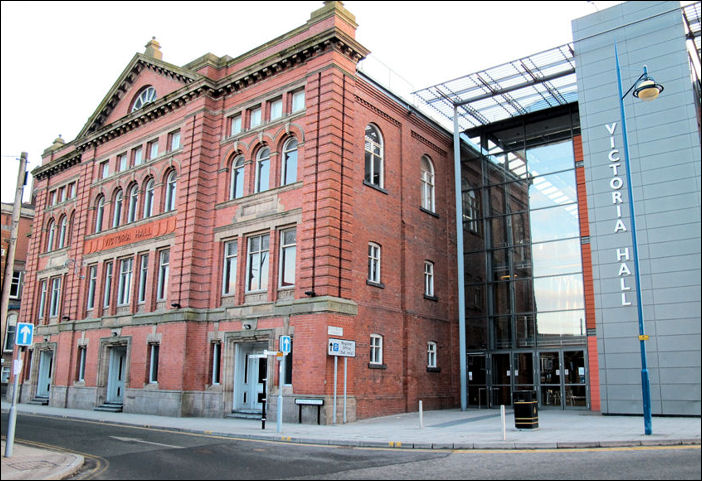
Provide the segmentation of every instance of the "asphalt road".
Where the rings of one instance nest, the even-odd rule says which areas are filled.
[[[223,437],[31,415],[18,414],[15,442],[25,441],[46,446],[55,446],[82,454],[86,457],[86,466],[74,479],[545,479],[701,479],[700,446],[622,448],[579,450],[432,451],[315,446],[266,441],[245,440]],[[4,435],[7,427],[7,414],[2,414]]]

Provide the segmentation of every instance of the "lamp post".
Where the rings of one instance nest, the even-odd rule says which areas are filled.
[[[619,97],[620,111],[622,127],[627,188],[629,206],[635,275],[637,307],[641,361],[641,377],[643,404],[644,426],[646,436],[652,433],[650,384],[647,366],[645,341],[649,338],[645,334],[644,325],[640,277],[639,261],[637,244],[635,210],[633,196],[627,134],[626,118],[624,108],[624,98],[634,89],[633,96],[645,101],[651,101],[658,97],[659,93],[663,91],[663,86],[655,82],[647,73],[647,67],[643,65],[643,73],[626,93],[622,94],[622,82],[616,42],[614,46]]]

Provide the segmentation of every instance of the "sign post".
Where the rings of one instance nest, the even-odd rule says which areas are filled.
[[[16,417],[17,413],[16,406],[18,397],[19,383],[19,379],[22,367],[22,354],[26,346],[31,346],[33,342],[33,335],[34,325],[30,323],[17,323],[15,345],[19,347],[18,352],[18,358],[14,360],[13,367],[13,374],[14,376],[12,402],[8,418],[8,429],[6,439],[6,443],[4,456],[8,458],[12,456],[15,435]]]
[[[347,419],[346,415],[347,395],[347,361],[348,357],[355,357],[355,341],[339,339],[334,339],[330,338],[328,342],[328,355],[334,356],[334,376],[333,399],[333,424],[336,424],[337,390],[337,381],[338,359],[339,356],[344,357],[344,377],[343,412],[343,422],[346,423]]]
[[[280,433],[282,429],[283,403],[283,397],[282,393],[283,389],[284,363],[287,362],[287,356],[291,350],[291,336],[281,336],[279,343],[280,351],[277,356],[279,363],[279,390],[277,408],[277,432]]]

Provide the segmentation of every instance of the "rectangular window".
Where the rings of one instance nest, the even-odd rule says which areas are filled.
[[[39,307],[38,310],[38,319],[41,320],[44,318],[45,312],[45,308],[47,293],[47,281],[43,279],[40,283]]]
[[[247,283],[246,288],[247,292],[254,291],[267,290],[269,255],[269,234],[252,237],[248,239],[248,250]]]
[[[376,334],[372,334],[370,338],[370,363],[380,365],[383,361],[383,340],[382,336]]]
[[[303,89],[292,94],[292,112],[297,112],[305,109],[305,93]]]
[[[133,149],[132,153],[132,157],[133,165],[136,166],[141,165],[143,161],[143,157],[142,148],[141,146],[134,149]]]
[[[109,161],[105,161],[100,164],[100,169],[101,175],[99,176],[103,179],[109,177]]]
[[[368,281],[378,284],[380,284],[380,280],[381,278],[380,274],[381,250],[380,246],[374,243],[369,243],[368,248]]]
[[[237,266],[237,255],[238,241],[234,240],[230,241],[224,243],[223,274],[222,295],[230,295],[235,293],[236,276]]]
[[[61,277],[56,278],[52,279],[51,290],[50,304],[50,308],[49,317],[57,317],[59,312],[60,301],[61,293]]]
[[[112,262],[106,262],[105,265],[104,290],[103,301],[103,306],[106,307],[110,306],[111,290],[112,286],[113,266]]]
[[[95,296],[97,285],[97,265],[92,265],[88,267],[88,282],[87,303],[86,307],[88,311],[89,310],[93,309],[95,305]]]
[[[118,155],[117,160],[118,169],[120,172],[123,171],[127,170],[128,166],[128,164],[127,153]]]
[[[231,117],[230,119],[231,123],[230,130],[230,135],[232,136],[241,133],[242,129],[242,119],[241,114],[237,114],[237,115]]]
[[[67,193],[67,191],[65,187],[62,187],[58,189],[58,194],[59,202],[65,202]]]
[[[50,198],[49,205],[52,206],[56,204],[57,200],[57,194],[56,190],[50,192]]]
[[[79,353],[78,354],[78,365],[77,382],[84,382],[85,380],[86,353],[86,346],[80,346],[78,349]]]
[[[169,151],[174,151],[179,149],[181,145],[180,142],[180,131],[178,130],[169,134]]]
[[[250,110],[250,123],[249,121],[250,128],[258,127],[261,123],[262,118],[261,117],[261,110],[260,106]]]
[[[140,272],[139,276],[138,299],[138,303],[144,303],[146,299],[147,273],[148,275],[148,254],[142,254],[140,257]]]
[[[71,198],[71,199],[76,197],[76,182],[73,182],[68,184],[68,197]]]
[[[159,344],[149,344],[149,383],[158,383],[158,373],[159,351]]]
[[[120,270],[118,288],[118,297],[117,304],[122,306],[129,304],[130,296],[132,275],[133,259],[129,258],[120,260]]]
[[[281,118],[283,114],[283,103],[282,99],[276,99],[270,103],[270,120],[272,121]]]
[[[434,295],[434,264],[429,261],[425,261],[424,266],[424,286],[425,290],[424,293],[426,296],[433,297]]]
[[[295,285],[296,251],[296,229],[289,229],[280,232],[280,251],[279,262],[280,266],[279,281],[279,288],[290,287]]]
[[[13,314],[7,317],[7,325],[4,345],[3,350],[7,352],[12,352],[14,348],[16,333],[16,325],[17,319],[16,315]]]
[[[147,145],[148,153],[148,159],[150,160],[154,159],[158,157],[159,149],[159,145],[158,140],[152,140],[154,141],[150,141]]]
[[[221,348],[221,342],[215,342],[210,345],[212,345],[212,373],[211,382],[214,386],[220,384],[220,370]]]
[[[22,281],[23,273],[19,271],[14,271],[13,274],[10,289],[9,297],[12,299],[18,299],[21,295]]]
[[[427,368],[437,368],[437,346],[435,342],[427,342]]]
[[[157,300],[161,301],[166,299],[168,291],[169,269],[169,250],[163,250],[159,252],[159,267],[157,289]]]

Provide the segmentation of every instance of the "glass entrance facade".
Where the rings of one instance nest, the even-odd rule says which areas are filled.
[[[577,105],[568,105],[481,127],[467,132],[473,144],[479,147],[480,155],[464,155],[462,160],[464,253],[466,277],[466,311],[468,362],[468,400],[471,405],[511,405],[515,389],[537,391],[541,406],[587,407],[587,350],[580,227],[573,138],[580,133]]]

